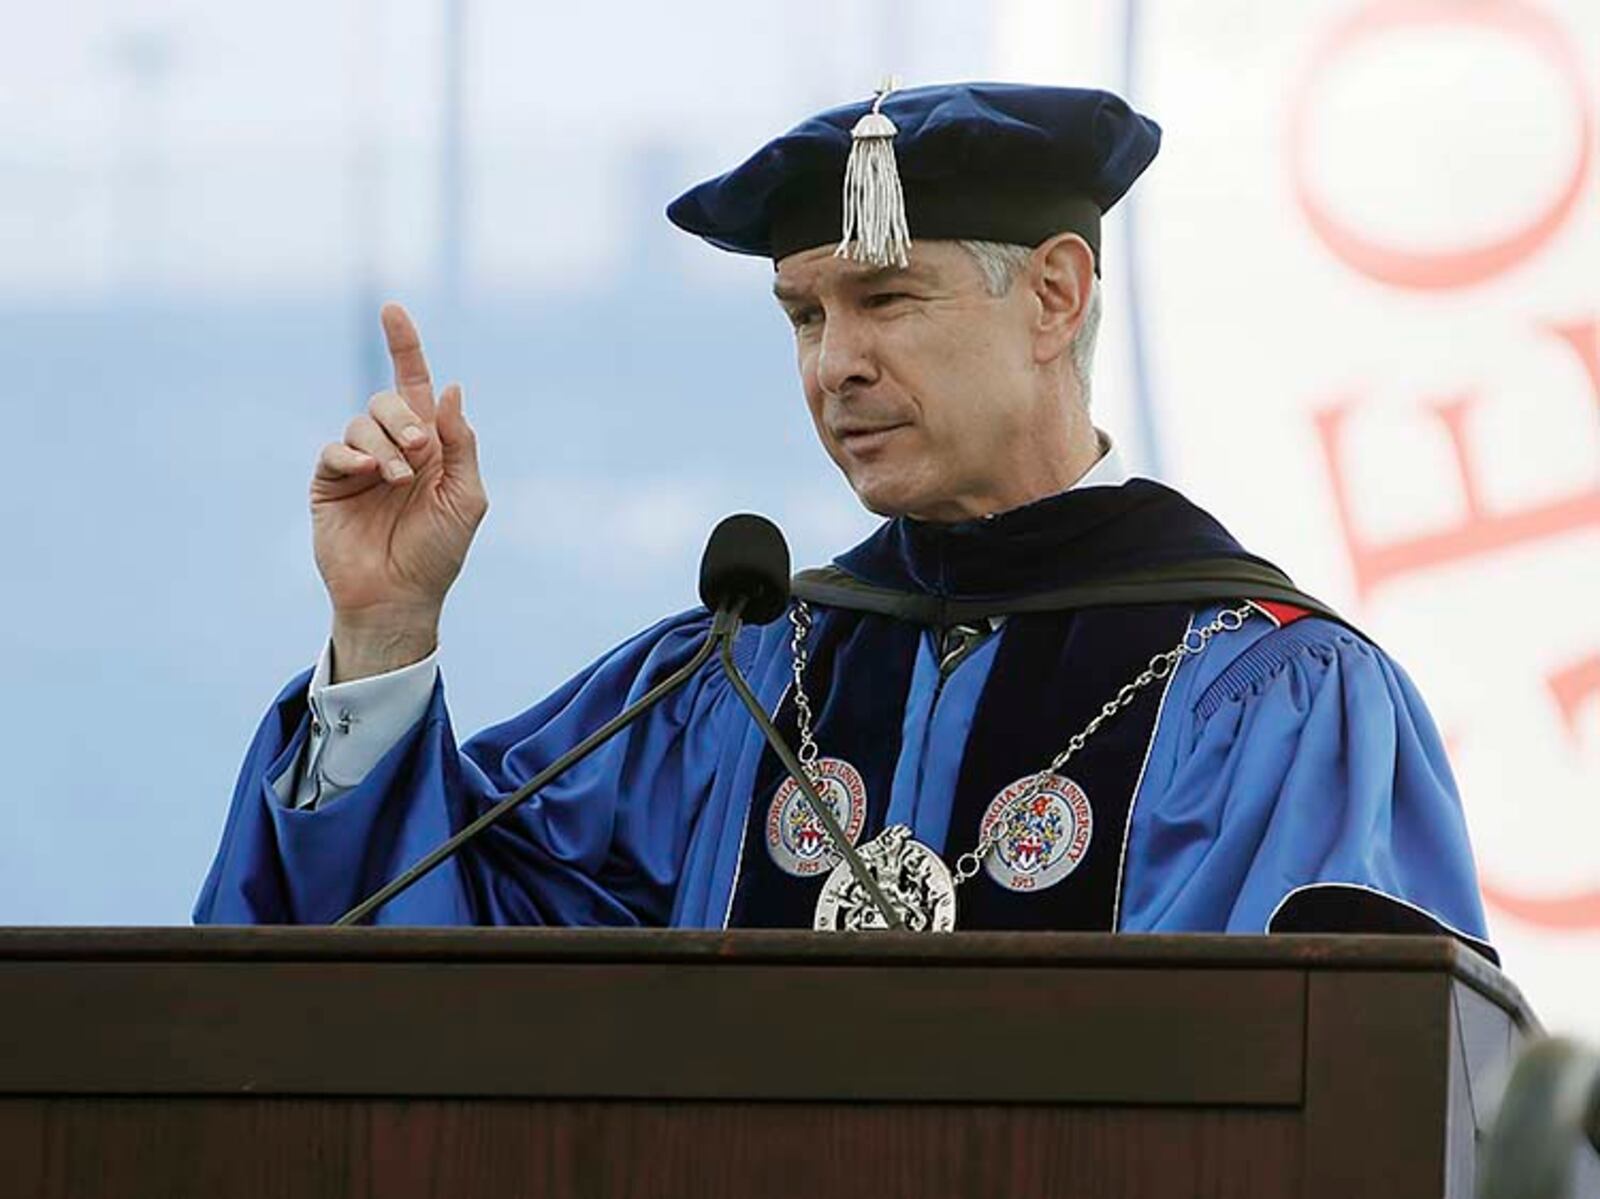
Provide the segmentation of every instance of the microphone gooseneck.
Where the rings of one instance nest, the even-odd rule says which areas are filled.
[[[720,657],[730,683],[790,777],[796,784],[815,817],[822,824],[855,878],[862,886],[890,929],[904,930],[906,926],[901,914],[890,902],[878,882],[838,823],[830,808],[821,798],[803,766],[775,727],[743,677],[731,655],[732,638],[722,641]]]
[[[700,584],[701,600],[714,611],[732,610],[736,627],[721,639],[720,658],[729,682],[817,819],[891,929],[904,929],[905,923],[851,843],[804,768],[749,687],[731,654],[739,619],[752,624],[768,624],[786,612],[790,599],[790,555],[781,531],[769,520],[756,514],[738,514],[725,518],[713,531],[701,563]]]
[[[340,917],[334,926],[358,925],[375,911],[410,887],[473,839],[497,823],[557,777],[589,755],[669,694],[687,682],[712,654],[727,628],[737,629],[737,616],[727,619],[719,612],[711,630],[690,660],[649,691],[635,703],[597,729],[514,792],[496,804],[426,855],[414,865]]]

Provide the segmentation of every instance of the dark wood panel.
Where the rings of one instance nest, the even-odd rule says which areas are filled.
[[[699,1199],[802,1196],[806,1199],[899,1196],[977,1197],[1094,1196],[1100,1199],[1229,1199],[1293,1194],[1301,1178],[1301,1146],[1293,1113],[1269,1110],[1043,1108],[1017,1105],[973,1107],[892,1105],[551,1103],[506,1101],[172,1100],[42,1100],[38,1117],[19,1099],[0,1101],[0,1145],[7,1150],[8,1177],[32,1180],[19,1199],[123,1199],[131,1193],[182,1199],[459,1199],[472,1194],[531,1197],[693,1196]]]
[[[1470,1074],[1471,1065],[1466,1052],[1466,1033],[1456,995],[1452,994],[1448,1020],[1448,1030],[1444,1128],[1445,1180],[1443,1192],[1446,1196],[1461,1196],[1465,1199],[1475,1199],[1477,1191],[1478,1134],[1474,1109],[1475,1101]]]
[[[222,1093],[927,1100],[1299,1104],[1303,1093],[1304,975],[1293,971],[923,967],[737,966],[395,962],[48,962],[0,961],[0,1027],[30,1029],[0,1061],[0,1093]]]
[[[1458,984],[1452,989],[1474,1130],[1480,1134],[1487,1134],[1490,1114],[1497,1109],[1505,1081],[1509,1078],[1513,1060],[1528,1040],[1529,1032],[1518,1028],[1508,1013],[1468,987]]]
[[[63,1100],[29,1100],[0,1098],[0,1179],[19,1196],[45,1194],[46,1180],[59,1175],[61,1168],[47,1122],[47,1114],[65,1109]]]
[[[1434,1199],[1447,1194],[1447,1119],[1452,1056],[1460,1053],[1448,975],[1355,973],[1313,975],[1308,984],[1305,1159],[1307,1199],[1349,1199],[1353,1196],[1383,1196],[1387,1199]],[[1470,1190],[1454,1194],[1470,1199]]]

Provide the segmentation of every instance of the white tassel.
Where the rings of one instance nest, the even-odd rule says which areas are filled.
[[[843,196],[843,233],[835,255],[879,267],[909,265],[908,253],[911,243],[903,194],[892,141],[899,130],[879,109],[893,87],[888,85],[879,91],[872,110],[858,121],[852,131],[852,146],[846,166]]]

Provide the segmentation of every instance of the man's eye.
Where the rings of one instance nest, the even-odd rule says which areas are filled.
[[[907,300],[911,298],[907,293],[891,292],[870,293],[865,302],[867,308],[882,308],[903,300]]]
[[[820,311],[814,308],[795,309],[789,312],[789,318],[792,325],[796,330],[808,328],[814,325],[820,318]]]

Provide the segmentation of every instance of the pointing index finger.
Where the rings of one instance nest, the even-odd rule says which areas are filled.
[[[401,304],[391,302],[382,307],[381,320],[393,366],[396,389],[419,418],[431,423],[435,416],[435,401],[430,373],[415,324]]]

